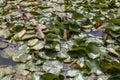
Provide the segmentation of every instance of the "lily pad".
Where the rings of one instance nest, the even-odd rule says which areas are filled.
[[[32,49],[39,50],[41,49],[44,48],[45,43],[43,42],[41,42],[39,43],[32,47],[34,48]]]
[[[56,61],[48,61],[44,62],[43,66],[43,70],[50,73],[58,75],[61,71],[61,70],[63,67],[61,63],[62,62]]]
[[[28,45],[30,46],[34,46],[38,41],[38,39],[31,39],[29,40],[28,41]]]
[[[54,80],[59,80],[57,75],[51,73],[47,73],[41,76],[43,80],[53,80],[56,79]]]
[[[8,45],[8,43],[4,41],[0,41],[0,49],[3,49],[7,47]]]

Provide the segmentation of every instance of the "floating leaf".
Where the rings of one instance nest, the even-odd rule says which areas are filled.
[[[38,39],[31,39],[29,40],[28,41],[28,45],[30,46],[34,46],[38,41]]]
[[[90,38],[85,42],[88,43],[94,43],[99,45],[103,45],[104,44],[102,40],[97,38]]]
[[[47,73],[41,76],[43,80],[53,80],[56,79],[54,80],[59,80],[57,75],[51,73]]]
[[[11,28],[11,31],[15,32],[19,32],[20,31],[24,28],[23,24],[19,23],[18,23],[14,25],[15,26]]]
[[[113,49],[115,48],[107,48],[107,50],[111,53],[116,54],[114,55],[120,56],[119,53],[118,53]]]
[[[12,35],[9,30],[10,29],[5,29],[4,28],[3,33],[4,38],[8,38]]]
[[[11,80],[12,76],[13,75],[8,75],[4,77],[0,80]]]
[[[73,77],[74,77],[80,72],[77,70],[68,70],[66,76]]]
[[[9,47],[4,49],[4,53],[2,55],[3,58],[10,58],[15,54],[17,50],[16,50],[12,48]]]
[[[15,39],[20,38],[26,33],[26,30],[23,30],[14,35],[14,38],[17,38]]]
[[[22,38],[22,40],[27,40],[28,39],[35,38],[35,34],[25,34]]]
[[[78,73],[80,74],[77,74],[77,76],[75,76],[74,80],[85,80],[82,74]]]
[[[46,26],[42,24],[38,24],[37,28],[35,29],[40,30],[38,29],[42,30],[48,28]]]
[[[30,19],[30,23],[34,26],[38,25],[37,24],[36,20],[34,19]]]
[[[41,15],[40,14],[40,12],[36,11],[31,11],[28,13],[30,13],[35,16]]]
[[[99,75],[103,73],[102,72],[100,69],[99,63],[97,63],[97,62],[93,60],[90,60],[86,62],[87,66],[91,69],[90,73],[95,73]]]
[[[39,39],[44,39],[45,36],[41,29],[39,29],[36,34]]]
[[[7,47],[8,45],[8,43],[3,41],[0,41],[0,49],[3,49]]]
[[[50,73],[55,74],[56,74],[56,75],[60,73],[60,72],[63,67],[61,63],[62,62],[56,61],[48,61],[44,62],[43,66],[43,70]]]
[[[32,47],[34,48],[32,49],[39,50],[41,49],[44,48],[45,43],[43,42],[41,42],[39,43]]]
[[[41,72],[34,72],[32,76],[32,80],[40,80],[41,79],[41,75],[45,74]]]
[[[84,64],[85,61],[84,58],[79,58],[77,62],[77,63],[80,67],[84,67],[85,66],[85,62]]]
[[[45,36],[45,37],[47,41],[59,41],[60,36],[52,33],[50,33]]]
[[[99,48],[96,44],[92,43],[90,43],[86,46],[88,47],[86,48],[88,52],[88,56],[93,59],[97,58],[98,57],[99,57],[101,52],[100,51],[100,46]]]
[[[120,25],[120,19],[117,19],[113,18],[112,21],[114,24],[119,25]]]
[[[32,58],[31,55],[25,54],[23,50],[20,50],[16,52],[17,53],[12,56],[13,61],[18,62],[25,62],[31,59]]]
[[[25,64],[20,64],[15,66],[16,72],[21,73],[19,74],[25,75],[29,74],[29,71],[25,70],[26,69],[27,69]]]

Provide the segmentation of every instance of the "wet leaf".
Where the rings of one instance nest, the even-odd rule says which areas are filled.
[[[116,18],[112,19],[112,22],[117,25],[120,25],[120,19],[114,19]]]
[[[82,19],[84,17],[83,14],[78,13],[74,12],[73,14],[73,18],[76,19]]]
[[[15,38],[21,38],[26,32],[26,30],[23,30],[14,35]]]
[[[40,52],[39,55],[41,58],[45,59],[49,59],[51,58],[44,53],[46,52]]]
[[[45,46],[46,49],[53,49],[57,46],[58,42],[54,41],[55,42],[49,42],[51,43],[48,42]]]
[[[4,38],[8,38],[12,35],[9,30],[10,29],[5,29],[4,31],[3,29],[3,34]]]
[[[51,73],[47,73],[41,76],[43,80],[53,80],[56,79],[54,80],[59,80],[57,75]]]
[[[38,25],[37,24],[36,20],[34,19],[30,19],[30,23],[34,26]]]
[[[28,13],[30,13],[35,16],[41,15],[40,14],[40,12],[36,11],[31,11]]]
[[[11,28],[11,31],[17,32],[21,31],[24,27],[23,28],[23,24],[19,23],[17,24],[15,24],[14,27]]]
[[[8,75],[4,77],[0,80],[11,80],[12,76],[13,75]]]
[[[30,46],[34,46],[38,41],[38,39],[31,39],[29,40],[28,41],[28,45]]]
[[[32,49],[39,50],[41,49],[44,48],[45,43],[43,42],[41,42],[39,43],[32,47],[34,48]]]
[[[47,34],[45,37],[47,42],[48,41],[59,41],[60,37],[61,36],[51,33]]]
[[[77,63],[80,67],[84,67],[85,66],[84,59],[85,58],[79,58],[77,62]]]
[[[66,48],[62,48],[60,52],[57,53],[58,55],[57,54],[58,58],[62,59],[65,59],[69,57],[68,53],[67,55],[68,50]]]
[[[8,42],[6,45],[0,45],[1,48],[0,54],[5,57],[0,59],[0,63],[4,63],[5,65],[9,65],[11,60],[7,59],[7,62],[4,58],[11,58],[16,62],[21,62],[16,65],[15,63],[15,67],[9,69],[5,66],[1,70],[1,64],[0,65],[0,80],[15,80],[19,79],[23,80],[54,80],[97,80],[119,80],[120,62],[119,58],[120,32],[120,8],[119,10],[120,4],[118,0],[79,0],[48,0],[50,1],[42,0],[0,0],[0,44],[4,44],[4,43]],[[64,70],[64,64],[68,65],[69,69]],[[11,72],[12,69],[16,71]],[[62,74],[62,77],[58,77]],[[12,64],[14,63],[12,60]],[[28,79],[28,75],[30,78]],[[9,46],[8,45],[9,42]]]
[[[0,41],[0,49],[3,49],[7,47],[8,45],[8,43],[3,41]]]
[[[55,74],[56,74],[56,75],[60,73],[60,72],[63,67],[61,63],[62,62],[56,61],[48,61],[44,62],[43,66],[43,70],[50,73]]]
[[[25,34],[22,38],[22,40],[26,40],[29,39],[37,37],[34,35],[36,34]]]
[[[46,26],[42,24],[38,24],[37,28],[35,29],[40,30],[38,29],[42,30],[48,28]]]
[[[119,52],[118,54],[114,49],[115,48],[107,48],[107,50],[111,53],[115,54],[115,55],[119,56]]]
[[[83,75],[79,73],[77,76],[75,76],[74,80],[84,80],[84,79]]]
[[[21,73],[19,74],[25,75],[29,74],[29,71],[25,70],[26,68],[25,64],[20,64],[15,66],[16,72]]]
[[[75,77],[78,73],[79,75],[79,71],[77,70],[68,70],[66,74],[66,76],[73,77]]]
[[[116,80],[120,79],[120,75],[115,75],[117,76],[113,76],[107,79],[111,80]]]
[[[41,29],[39,29],[36,34],[39,39],[44,39],[45,36]]]
[[[23,45],[19,47],[19,48],[12,57],[12,59],[16,62],[25,62],[31,59],[32,57],[32,56],[28,54],[29,50],[29,47],[27,45]]]
[[[120,65],[119,63],[114,61],[111,62],[104,60],[102,61],[101,62],[101,66],[106,72],[110,74],[115,75],[119,74],[120,73],[115,71],[119,71],[120,69],[119,67]]]
[[[41,72],[34,72],[32,76],[32,79],[35,80],[40,80],[41,79],[42,80],[40,75],[41,75],[45,74]]]
[[[102,40],[97,38],[90,38],[85,42],[88,43],[94,43],[99,45],[103,45],[104,44]]]
[[[10,58],[15,54],[17,50],[16,50],[12,48],[9,47],[4,49],[4,53],[2,54],[1,54],[3,58]]]
[[[99,63],[97,63],[97,62],[93,60],[90,60],[86,62],[87,65],[90,69],[91,70],[90,73],[95,73],[99,75],[103,73],[102,72],[100,69]]]

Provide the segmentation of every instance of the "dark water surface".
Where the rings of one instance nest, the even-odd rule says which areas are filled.
[[[12,60],[13,59],[8,59],[4,58],[1,56],[2,52],[2,50],[0,50],[0,65],[12,65],[13,66],[17,64],[17,63]]]
[[[96,31],[84,32],[82,33],[85,34],[86,34],[88,38],[91,37],[90,34],[94,36],[95,37],[102,37],[104,33],[104,31],[102,30],[96,30]]]
[[[12,60],[11,58],[7,59],[2,57],[3,52],[3,48],[2,51],[0,48],[0,65],[12,65],[13,66],[17,64],[17,63]],[[0,38],[1,43],[3,40],[3,43],[5,39],[1,37]],[[7,47],[8,47],[8,46],[7,45]]]

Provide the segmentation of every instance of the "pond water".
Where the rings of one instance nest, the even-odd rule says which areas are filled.
[[[87,32],[83,32],[83,34],[86,34],[88,38],[93,36],[96,37],[102,37],[104,33],[104,31],[100,29],[100,30],[93,31]]]
[[[13,61],[11,58],[7,59],[8,58],[3,58],[1,55],[3,54],[3,50],[0,50],[0,65],[11,65],[13,66],[19,63]],[[85,34],[89,37],[91,37],[90,34],[95,36],[95,37],[99,36],[99,37],[103,35],[103,31],[101,30],[96,30],[98,31],[85,32],[82,33]],[[15,49],[15,45],[11,45],[12,48],[14,46]]]
[[[1,65],[11,65],[13,66],[17,64],[16,62],[13,61],[11,58],[9,58],[7,59],[7,58],[4,58],[2,56],[3,55],[4,49],[0,49],[0,67]],[[6,45],[6,46],[4,44],[5,42],[4,42],[4,38],[0,38],[0,44],[1,45],[0,48],[9,47]],[[14,45],[11,45],[11,46],[14,46]],[[2,46],[4,46],[2,47]],[[10,46],[9,46],[10,47]]]
[[[10,59],[4,58],[0,55],[0,60],[0,65],[12,65],[13,66],[17,64],[18,63],[14,62],[10,57]],[[2,51],[0,51],[0,54],[3,54],[2,53]]]

